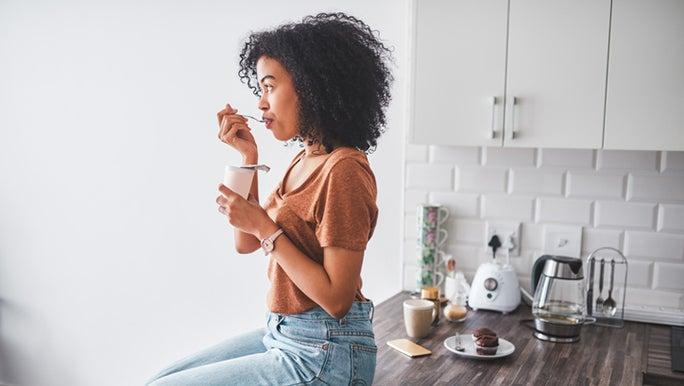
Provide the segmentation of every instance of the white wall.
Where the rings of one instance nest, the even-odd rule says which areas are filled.
[[[511,257],[511,262],[526,286],[529,282],[533,261],[543,254],[543,233],[545,224],[565,224],[583,227],[582,257],[586,257],[597,248],[606,246],[621,249],[629,261],[626,298],[626,317],[637,320],[660,320],[680,324],[684,323],[684,188],[684,152],[630,151],[472,147],[407,145],[406,161],[404,287],[413,290],[418,266],[415,248],[417,235],[416,208],[421,201],[445,205],[452,211],[446,225],[450,235],[446,251],[454,256],[460,269],[472,274],[481,262],[488,261],[485,238],[486,222],[490,220],[522,222],[521,257]],[[616,270],[616,283],[624,283],[624,271]],[[608,286],[606,281],[604,299]]]
[[[344,10],[363,19],[396,49],[395,88],[388,129],[370,160],[378,179],[380,216],[376,233],[367,250],[363,272],[366,295],[379,302],[401,289],[402,158],[405,107],[404,74],[407,6],[405,1],[265,1],[257,3],[210,1],[27,2],[6,0],[0,3],[0,251],[0,382],[19,385],[138,385],[168,363],[228,337],[261,326],[264,322],[267,260],[259,253],[241,256],[232,251],[232,233],[213,203],[224,164],[240,160],[216,139],[215,113],[228,101],[245,112],[257,112],[253,95],[237,78],[237,55],[241,39],[250,32],[321,11]],[[297,149],[285,149],[264,130],[254,126],[262,160],[274,168],[261,179],[260,194],[264,198],[274,186]]]

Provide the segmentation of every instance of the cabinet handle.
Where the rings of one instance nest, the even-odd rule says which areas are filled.
[[[496,137],[495,122],[495,108],[497,101],[497,97],[493,96],[488,99],[490,99],[491,107],[491,127],[488,134],[488,138],[492,139]]]
[[[518,103],[518,98],[515,96],[512,97],[511,118],[511,129],[509,135],[509,139],[513,140],[514,139],[516,138],[516,107]]]

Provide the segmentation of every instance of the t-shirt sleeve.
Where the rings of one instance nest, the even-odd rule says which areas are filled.
[[[344,159],[335,164],[330,171],[323,186],[315,207],[315,217],[317,222],[316,235],[321,247],[339,247],[352,250],[363,251],[372,235],[377,219],[378,210],[376,203],[376,182],[371,170],[365,165],[353,159]]]

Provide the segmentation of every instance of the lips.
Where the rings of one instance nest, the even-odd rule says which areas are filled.
[[[270,129],[271,125],[272,125],[273,119],[268,118],[264,117],[262,117],[262,121],[263,120],[266,127]]]

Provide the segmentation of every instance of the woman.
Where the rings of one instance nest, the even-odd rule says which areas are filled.
[[[240,253],[250,253],[262,248],[270,259],[268,273],[271,284],[268,296],[269,313],[266,328],[234,338],[179,362],[163,371],[152,380],[152,385],[303,384],[372,384],[377,351],[372,328],[372,303],[362,295],[360,274],[366,245],[372,234],[377,220],[376,181],[364,153],[373,149],[385,123],[385,109],[389,102],[392,77],[387,65],[391,53],[362,21],[341,13],[307,16],[299,23],[283,25],[274,30],[252,34],[242,49],[239,75],[259,98],[258,103],[266,126],[279,141],[299,140],[304,148],[292,161],[281,182],[261,207],[258,202],[257,178],[252,185],[248,201],[223,185],[219,185],[218,209],[234,228],[236,249]],[[244,164],[258,164],[258,149],[247,120],[228,104],[218,115],[220,139],[242,155]]]

